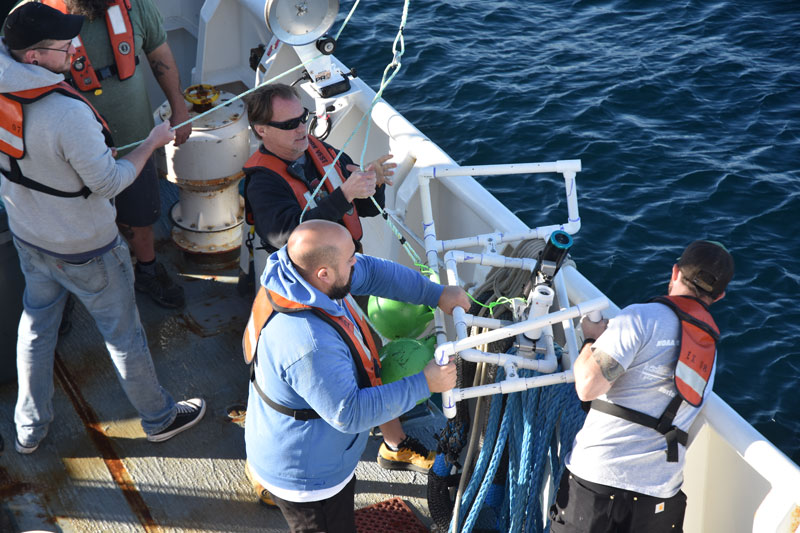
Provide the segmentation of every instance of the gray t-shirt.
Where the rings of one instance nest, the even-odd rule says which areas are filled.
[[[676,392],[673,376],[677,361],[680,330],[679,320],[672,310],[661,303],[631,305],[622,310],[618,316],[610,320],[607,329],[592,346],[592,350],[600,350],[615,359],[626,370],[613,384],[610,390],[599,399],[631,408],[657,418],[662,414]],[[679,462],[670,464],[666,460],[666,444],[664,436],[654,430],[593,409],[589,412],[584,425],[576,437],[573,449],[567,459],[567,467],[577,476],[592,482],[664,498],[674,496],[682,486],[685,448],[679,444]],[[686,432],[700,410],[683,402],[673,423]],[[710,393],[715,373],[713,368],[706,393]]]

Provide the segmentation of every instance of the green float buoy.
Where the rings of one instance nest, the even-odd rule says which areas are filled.
[[[383,383],[391,383],[420,372],[434,356],[436,340],[433,336],[422,341],[415,339],[406,338],[394,340],[385,345],[380,351],[381,363],[381,378]],[[423,403],[426,398],[417,403]]]
[[[368,315],[371,322],[382,336],[389,339],[415,338],[424,332],[433,317],[433,313],[428,306],[410,304],[389,299],[370,296],[368,306]]]

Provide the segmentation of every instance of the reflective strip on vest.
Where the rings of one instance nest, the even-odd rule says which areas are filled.
[[[687,402],[693,405],[699,405],[702,400],[702,395],[707,385],[707,381],[689,366],[681,361],[679,361],[676,367],[675,376],[676,381],[685,383],[689,388],[684,388],[682,395]]]
[[[114,35],[118,35],[126,33],[126,25],[122,13],[122,11],[119,5],[114,5],[109,7],[107,11],[108,25],[109,28]]]
[[[334,188],[340,187],[343,183],[342,179],[339,173],[336,169],[336,165],[329,164],[327,165],[323,165],[323,176],[327,175],[329,177],[326,179],[330,180]]]

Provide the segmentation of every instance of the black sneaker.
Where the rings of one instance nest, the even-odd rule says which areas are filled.
[[[15,449],[17,453],[26,455],[31,454],[37,450],[39,445],[38,442],[32,445],[25,445],[21,443],[17,438],[15,441]]]
[[[195,425],[202,419],[205,413],[206,407],[205,400],[198,398],[195,398],[177,402],[177,415],[172,424],[160,432],[146,436],[149,442],[162,442]]]
[[[164,266],[160,263],[154,263],[155,274],[149,274],[140,269],[138,264],[135,269],[135,289],[139,291],[148,294],[158,304],[164,307],[171,308],[182,308],[185,304],[184,290],[171,279]]]

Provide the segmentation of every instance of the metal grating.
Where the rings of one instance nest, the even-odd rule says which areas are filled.
[[[355,511],[356,528],[358,533],[429,533],[428,529],[405,503],[401,498],[396,497]]]

